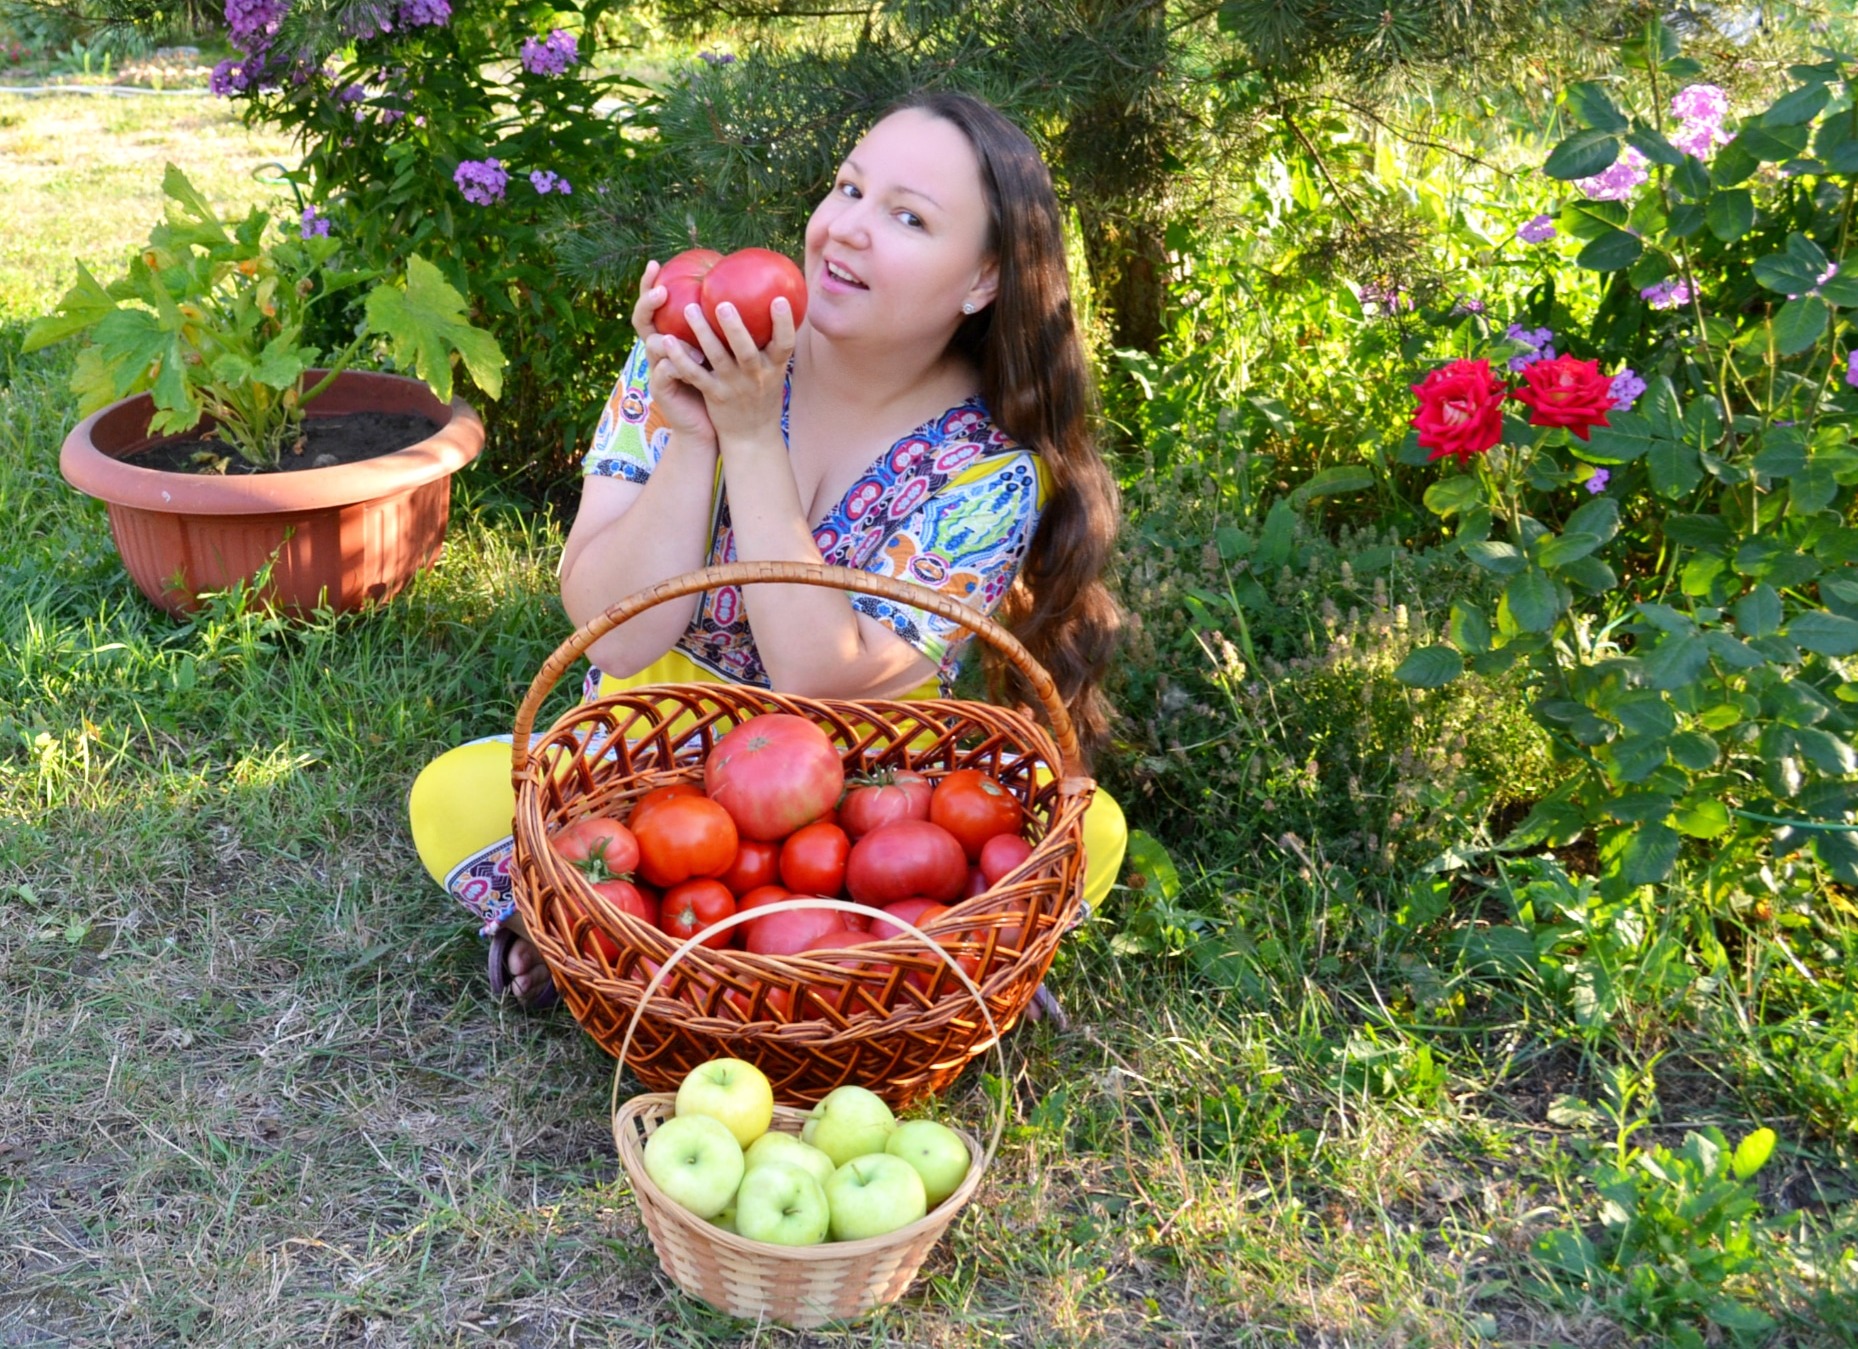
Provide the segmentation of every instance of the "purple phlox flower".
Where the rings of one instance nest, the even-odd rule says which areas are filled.
[[[1848,365],[1844,377],[1847,384],[1858,388],[1858,349],[1848,354]]]
[[[307,240],[313,237],[327,236],[330,231],[330,221],[313,206],[303,208],[300,221],[300,238]]]
[[[1733,134],[1725,131],[1719,123],[1692,122],[1683,124],[1669,136],[1670,143],[1681,152],[1702,159],[1708,159],[1717,147],[1728,144],[1734,138]]]
[[[1638,398],[1645,392],[1647,385],[1631,367],[1624,367],[1613,378],[1610,388],[1614,410],[1629,411]]]
[[[212,95],[220,97],[229,97],[245,91],[248,86],[242,63],[238,58],[226,58],[216,64],[209,76],[209,90]]]
[[[1482,314],[1486,312],[1485,302],[1478,298],[1466,296],[1459,296],[1450,313],[1455,316],[1470,314]]]
[[[550,77],[562,75],[579,60],[577,38],[561,29],[554,29],[544,38],[527,37],[521,45],[520,58],[523,67],[528,73]]]
[[[1613,164],[1598,174],[1574,181],[1573,186],[1589,199],[1622,201],[1628,198],[1637,187],[1648,181],[1647,160],[1636,148],[1627,145]]]
[[[1517,236],[1523,243],[1536,244],[1544,242],[1556,236],[1557,229],[1552,215],[1544,213],[1533,217],[1517,229]]]
[[[508,180],[508,173],[496,158],[488,158],[482,161],[462,161],[454,172],[454,181],[467,201],[480,205],[493,205],[503,200]]]
[[[1676,278],[1668,278],[1640,290],[1641,297],[1653,310],[1671,310],[1689,302],[1693,293],[1687,283]]]
[[[538,194],[545,195],[554,192],[564,195],[571,195],[572,189],[568,180],[549,170],[535,170],[530,172],[529,179]]]
[[[1839,263],[1830,263],[1827,269],[1817,276],[1814,286],[1805,291],[1805,296],[1816,297],[1820,295],[1819,287],[1823,285],[1839,273]],[[1801,298],[1801,294],[1789,293],[1787,297],[1791,300]]]
[[[1610,480],[1610,470],[1603,467],[1595,467],[1583,485],[1590,494],[1599,495],[1605,491]]]
[[[1404,288],[1396,283],[1372,284],[1362,289],[1360,296],[1364,306],[1374,306],[1382,316],[1391,316],[1401,312],[1411,312],[1415,306],[1413,299]]]
[[[452,9],[448,0],[401,0],[398,12],[399,20],[403,26],[445,26],[452,16]]]
[[[698,53],[698,58],[713,67],[716,66],[732,64],[737,60],[736,56],[731,53],[720,53],[707,50]]]
[[[352,83],[345,86],[336,93],[337,102],[344,104],[353,103],[363,100],[367,95],[367,91],[363,85]]]
[[[1722,122],[1729,110],[1728,95],[1720,87],[1708,84],[1697,84],[1688,86],[1674,94],[1670,103],[1671,113],[1686,122]]]
[[[249,54],[268,48],[289,5],[287,0],[226,0],[223,13],[232,43]]]
[[[1531,330],[1523,328],[1521,324],[1511,323],[1504,334],[1508,340],[1525,345],[1529,350],[1509,357],[1508,368],[1513,372],[1520,371],[1540,360],[1553,359],[1556,354],[1552,344],[1555,335],[1548,327],[1542,327]]]

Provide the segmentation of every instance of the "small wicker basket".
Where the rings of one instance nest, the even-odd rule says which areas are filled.
[[[654,1130],[676,1113],[674,1093],[642,1093],[620,1106],[617,1092],[632,1034],[646,1003],[641,1002],[622,1041],[615,1066],[611,1118],[616,1148],[663,1270],[681,1290],[720,1311],[742,1318],[804,1328],[855,1318],[900,1297],[914,1280],[933,1247],[975,1193],[998,1148],[1006,1120],[1004,1094],[987,1148],[958,1129],[970,1153],[970,1167],[960,1186],[918,1222],[883,1236],[807,1247],[785,1247],[753,1241],[723,1229],[681,1207],[653,1183],[644,1166],[644,1147]],[[913,924],[899,923],[914,940],[941,957],[981,1011],[1005,1081],[1008,1073],[998,1031],[979,989],[944,950]],[[728,926],[783,909],[824,908],[881,917],[876,911],[843,901],[808,898],[787,901],[729,919]],[[777,1104],[771,1128],[798,1136],[807,1116],[803,1110]],[[656,984],[699,945],[694,937],[677,949],[653,978]]]
[[[617,1055],[629,1018],[637,1029],[631,1069],[649,1088],[672,1091],[690,1069],[714,1057],[738,1057],[761,1067],[781,1099],[810,1104],[846,1082],[870,1086],[898,1108],[943,1089],[991,1039],[986,1025],[943,963],[904,940],[874,943],[845,952],[779,958],[726,949],[699,948],[667,981],[653,979],[677,943],[654,926],[596,902],[584,876],[549,847],[548,835],[572,820],[599,813],[622,819],[635,799],[673,782],[700,782],[704,759],[722,734],[753,716],[776,711],[806,716],[829,735],[851,775],[909,767],[935,779],[961,768],[979,768],[1000,780],[1026,807],[1033,854],[986,893],[958,904],[926,929],[973,970],[990,1017],[1009,1030],[1029,1005],[1081,903],[1084,863],[1082,819],[1093,793],[1066,708],[1051,678],[1004,628],[957,600],[928,588],[856,570],[794,563],[735,563],[676,577],[620,602],[573,634],[544,664],[517,711],[511,768],[516,789],[512,878],[521,920],[571,1011],[602,1048]],[[722,683],[651,686],[578,704],[539,737],[532,734],[541,703],[569,669],[602,635],[657,604],[702,591],[769,583],[810,585],[882,596],[948,617],[999,649],[1023,675],[1053,727],[1050,736],[1019,711],[955,700],[823,700]],[[603,931],[620,952],[609,959],[588,929]]]

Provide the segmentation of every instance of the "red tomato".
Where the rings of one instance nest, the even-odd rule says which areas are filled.
[[[685,317],[685,310],[691,304],[701,304],[701,284],[704,277],[714,265],[722,260],[722,255],[712,250],[698,248],[684,251],[672,257],[660,269],[655,284],[666,287],[668,297],[653,314],[652,323],[657,331],[677,338],[688,345],[696,347],[696,338]]]
[[[796,330],[802,321],[808,304],[804,275],[790,259],[776,251],[760,248],[746,248],[731,254],[715,264],[702,278],[700,304],[712,328],[721,336],[723,330],[716,313],[724,301],[733,304],[756,347],[765,347],[772,339],[774,327],[771,306],[774,299],[784,295],[789,301]]]
[[[682,796],[660,803],[642,819],[635,819],[635,832],[641,852],[641,871],[646,880],[656,886],[669,886],[692,878],[714,878],[727,872],[734,860],[739,841],[735,825],[721,805],[700,796]]]
[[[901,819],[928,820],[932,787],[929,779],[912,770],[882,770],[870,778],[858,780],[847,792],[840,805],[840,822],[850,837],[856,839],[882,825]]]
[[[649,924],[655,924],[657,913],[656,905],[634,883],[620,879],[614,879],[594,884],[593,889],[596,896],[615,910],[626,913]]]
[[[780,848],[780,877],[782,884],[795,892],[833,898],[842,892],[851,844],[844,830],[833,824],[814,823],[795,831]]]
[[[905,820],[882,826],[861,838],[852,847],[845,878],[849,895],[859,903],[878,908],[902,899],[922,896],[940,903],[955,900],[962,892],[968,869],[959,842],[945,830],[929,821]]]
[[[733,304],[756,347],[765,347],[773,337],[772,301],[783,294],[789,300],[796,329],[804,318],[807,305],[806,285],[800,269],[786,256],[768,249],[746,248],[724,257],[708,249],[691,249],[674,256],[662,266],[655,284],[665,286],[669,294],[652,319],[655,329],[695,346],[697,341],[685,318],[685,308],[692,303],[699,304],[712,329],[721,337],[724,333],[717,316],[717,307],[726,302]]]
[[[807,984],[802,990],[807,1000],[817,1007],[842,1015],[853,1015],[862,1011],[885,1012],[890,1006],[886,985],[895,967],[889,961],[865,959],[847,955],[832,958],[827,962],[862,976],[840,987]],[[803,949],[808,954],[819,951],[841,951],[859,946],[867,940],[867,934],[844,926],[827,929],[813,937]]]
[[[937,956],[935,968],[927,973],[915,970],[909,971],[906,977],[909,984],[935,1000],[959,990],[962,996],[971,1000],[972,996],[946,963]],[[978,984],[979,956],[972,954],[954,955],[955,962],[970,979]],[[946,946],[951,942],[970,939],[966,933],[949,936],[942,944]]]
[[[1024,809],[1018,799],[995,779],[979,770],[965,769],[951,772],[938,783],[932,796],[929,819],[955,835],[970,862],[978,862],[981,849],[988,839],[1003,833],[1018,834],[1023,826]]]
[[[784,1024],[790,1019],[791,999],[787,989],[767,986],[755,980],[747,994],[732,988],[725,990],[724,1000],[737,1014],[744,1023],[759,1021],[773,1021]]]
[[[1032,845],[1017,834],[999,834],[987,840],[980,853],[979,868],[990,888],[1025,861],[1033,851]]]
[[[740,912],[793,898],[793,892],[778,884],[768,884],[746,892],[739,898],[737,908]]]
[[[754,717],[724,735],[709,753],[703,769],[706,794],[728,811],[742,836],[759,841],[781,840],[833,808],[844,787],[844,770],[839,754],[826,734],[806,718],[790,714],[770,714]]]
[[[684,796],[703,796],[702,788],[693,782],[681,782],[651,790],[634,803],[629,819],[629,824],[635,832],[640,821],[653,810],[667,801]]]
[[[983,870],[978,865],[968,868],[966,884],[963,891],[962,898],[972,898],[984,893],[990,886]]]
[[[949,906],[920,898],[910,898],[885,906],[884,912],[920,928],[949,911]],[[874,940],[886,940],[902,937],[915,943],[915,938],[893,923],[877,920],[872,922],[871,935]]]
[[[808,909],[771,914],[746,924],[748,932],[746,947],[750,952],[763,955],[791,955],[805,948],[807,943],[823,932],[842,928],[838,914],[829,911]]]
[[[657,925],[679,942],[695,936],[737,912],[735,898],[719,880],[697,879],[676,884],[666,891],[661,902]],[[710,948],[719,948],[727,944],[731,931],[718,931],[704,938],[700,944]]]
[[[730,868],[719,879],[738,897],[758,888],[775,884],[779,879],[779,863],[781,848],[779,844],[740,838],[736,857]]]
[[[550,837],[551,845],[558,854],[587,874],[590,880],[599,881],[628,874],[637,867],[639,855],[638,843],[631,831],[617,820],[601,817],[590,817],[570,823]]]

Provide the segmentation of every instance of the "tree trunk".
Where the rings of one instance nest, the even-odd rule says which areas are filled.
[[[1086,262],[1098,308],[1108,316],[1113,346],[1157,354],[1163,333],[1163,312],[1167,267],[1164,235],[1161,225],[1101,203],[1079,201],[1078,208]]]

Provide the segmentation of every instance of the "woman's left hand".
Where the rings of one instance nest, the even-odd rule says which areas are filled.
[[[686,309],[686,317],[701,346],[701,353],[680,342],[667,341],[668,357],[679,380],[701,392],[722,453],[727,457],[731,444],[766,437],[779,444],[779,426],[787,367],[796,339],[791,307],[785,297],[776,297],[771,306],[773,334],[766,348],[757,349],[734,306],[726,302],[718,308],[719,334],[694,303]],[[701,363],[707,357],[709,369]]]

